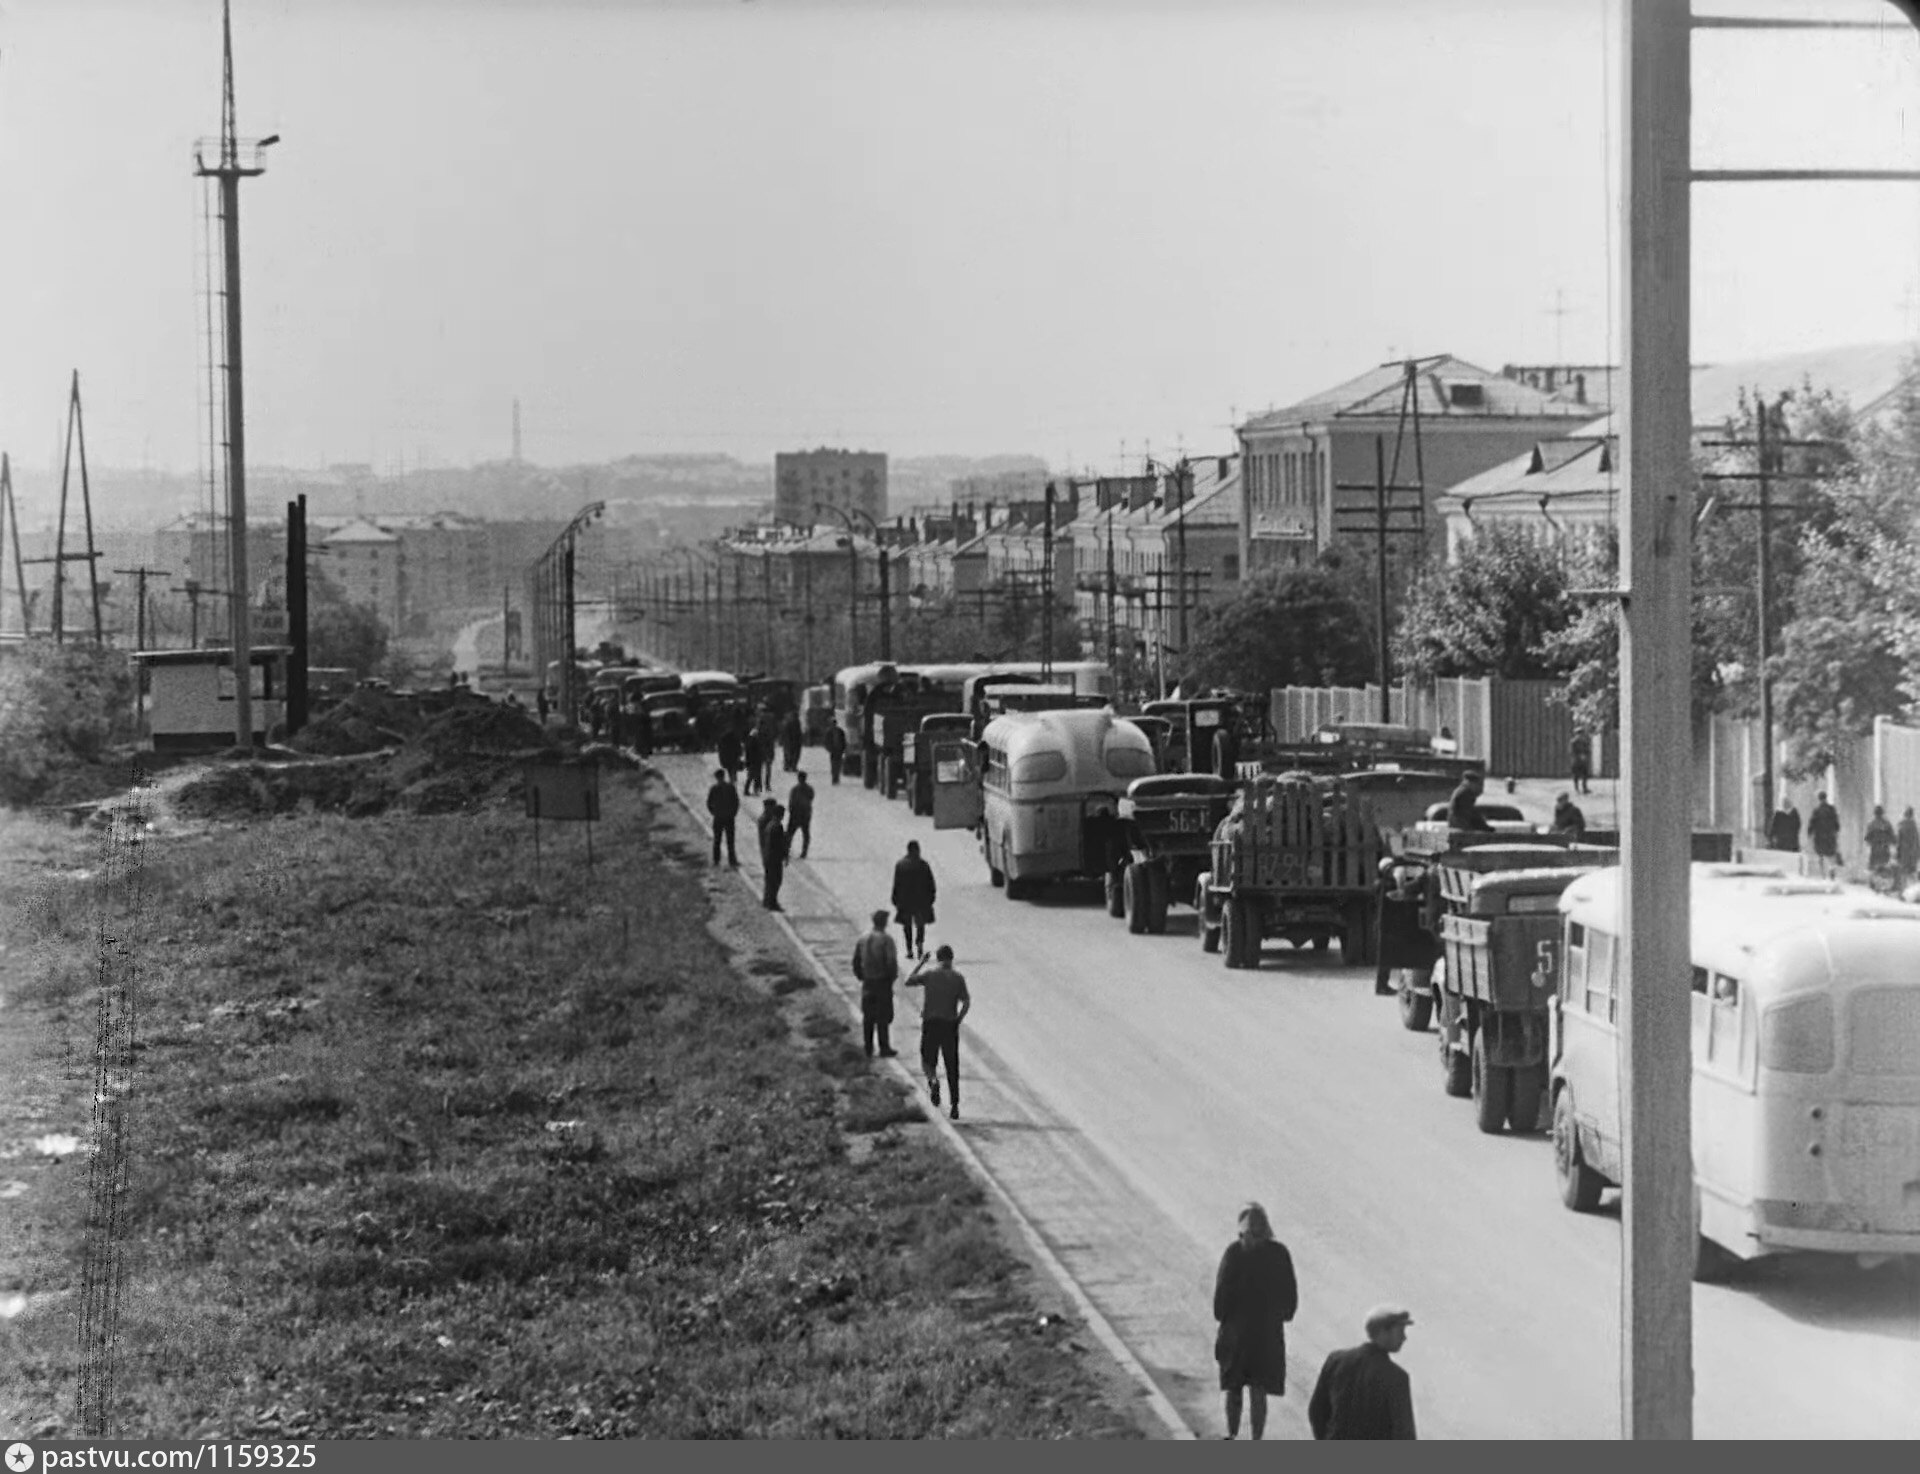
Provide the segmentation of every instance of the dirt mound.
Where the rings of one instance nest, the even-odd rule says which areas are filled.
[[[428,719],[418,734],[415,744],[437,762],[444,763],[470,757],[527,754],[550,748],[552,743],[538,723],[524,711],[497,703],[480,701],[455,704]]]
[[[287,745],[298,751],[318,755],[343,755],[370,752],[400,745],[421,732],[426,720],[417,699],[366,688],[357,689],[307,724]]]

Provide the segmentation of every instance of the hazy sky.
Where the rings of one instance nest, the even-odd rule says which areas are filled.
[[[822,442],[913,454],[1029,452],[1056,464],[1115,469],[1144,448],[1227,449],[1232,416],[1286,402],[1399,354],[1450,351],[1485,365],[1606,356],[1614,211],[1607,153],[1619,145],[1619,0],[839,0],[235,0],[236,87],[243,135],[283,134],[264,177],[242,184],[250,460],[464,463],[508,454],[512,399],[522,400],[526,456],[550,464],[639,452],[720,450],[748,459]],[[69,370],[81,369],[94,462],[192,469],[202,462],[201,193],[190,150],[218,121],[219,0],[0,0],[0,282],[0,446],[37,468],[54,457]],[[1920,185],[1696,186],[1695,359],[1725,359],[1920,333]],[[1914,34],[1879,0],[1794,0],[1788,10],[1885,18],[1885,34],[1701,34],[1696,40],[1695,163],[1895,165],[1920,163],[1920,71]],[[1764,9],[1765,0],[1697,0],[1700,11]]]

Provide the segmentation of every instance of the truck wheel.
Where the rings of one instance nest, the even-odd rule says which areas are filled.
[[[1476,1124],[1482,1133],[1497,1134],[1503,1130],[1510,1110],[1513,1093],[1513,1070],[1493,1064],[1488,1058],[1485,1030],[1476,1030],[1473,1036],[1470,1053],[1471,1089],[1476,1108]]]
[[[1122,903],[1128,933],[1136,935],[1146,934],[1148,927],[1147,903],[1144,867],[1138,862],[1129,862],[1121,876]]]
[[[1550,1123],[1543,1119],[1546,1106],[1546,1066],[1543,1060],[1540,1064],[1516,1067],[1511,1070],[1512,1082],[1507,1121],[1509,1131],[1515,1134],[1534,1134],[1548,1127]]]
[[[1244,924],[1237,898],[1229,896],[1222,904],[1222,945],[1221,949],[1224,965],[1229,969],[1237,970],[1244,966],[1241,957],[1243,945],[1240,938],[1240,927]]]
[[[1196,931],[1203,953],[1216,954],[1220,952],[1222,943],[1222,927],[1218,920],[1209,922],[1209,874],[1203,872],[1196,880],[1193,904],[1196,914]]]
[[[1144,873],[1147,902],[1147,930],[1150,934],[1161,935],[1166,933],[1170,905],[1171,877],[1166,867],[1160,864],[1148,864]]]
[[[1104,896],[1107,913],[1110,917],[1119,918],[1126,916],[1123,876],[1121,872],[1110,870],[1104,875]]]
[[[1427,978],[1417,969],[1397,969],[1395,975],[1399,1014],[1403,1027],[1409,1031],[1424,1032],[1429,1028],[1433,1009],[1433,1002]]]
[[[1579,1143],[1571,1090],[1563,1088],[1554,1100],[1552,1132],[1556,1178],[1562,1205],[1575,1212],[1592,1213],[1598,1206],[1604,1184],[1603,1179],[1584,1162]]]
[[[1225,919],[1226,966],[1239,969],[1256,969],[1260,966],[1261,948],[1260,919],[1254,903],[1249,898],[1231,895],[1226,902]]]

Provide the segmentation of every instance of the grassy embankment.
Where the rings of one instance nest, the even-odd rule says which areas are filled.
[[[1058,1320],[1035,1314],[1051,1297],[1009,1252],[977,1186],[935,1140],[918,1104],[863,1059],[842,1006],[816,987],[761,917],[733,961],[707,928],[711,907],[683,819],[652,812],[636,778],[610,780],[590,877],[576,832],[561,837],[536,888],[524,820],[500,809],[445,817],[283,817],[147,847],[137,939],[139,1064],[131,1098],[135,1163],[122,1217],[126,1261],[113,1426],[119,1436],[314,1438],[376,1436],[1137,1436],[1136,1410]],[[0,1304],[25,1292],[28,1309],[0,1323],[0,1423],[28,1433],[75,1432],[75,1308],[86,1207],[85,1159],[50,1165],[19,1146],[55,1126],[86,1137],[97,945],[94,887],[49,869],[97,862],[98,837],[0,817],[0,1061],[18,1085],[0,1112],[0,1179],[24,1180],[0,1217]]]

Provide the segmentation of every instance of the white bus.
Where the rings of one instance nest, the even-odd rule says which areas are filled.
[[[1022,898],[1040,880],[1105,877],[1125,850],[1119,803],[1132,780],[1156,772],[1151,744],[1141,730],[1104,708],[1004,714],[987,725],[978,747],[982,793],[981,844],[991,884],[1004,887],[1010,900]]]
[[[1799,1249],[1880,1257],[1920,1254],[1920,909],[1853,888],[1753,867],[1695,864],[1691,889],[1692,1075],[1691,1116],[1695,1173],[1696,1278],[1710,1278],[1737,1262]],[[1561,961],[1551,1029],[1554,1158],[1560,1193],[1568,1208],[1588,1212],[1623,1175],[1618,1058],[1620,871],[1611,867],[1574,881],[1561,896]]]

